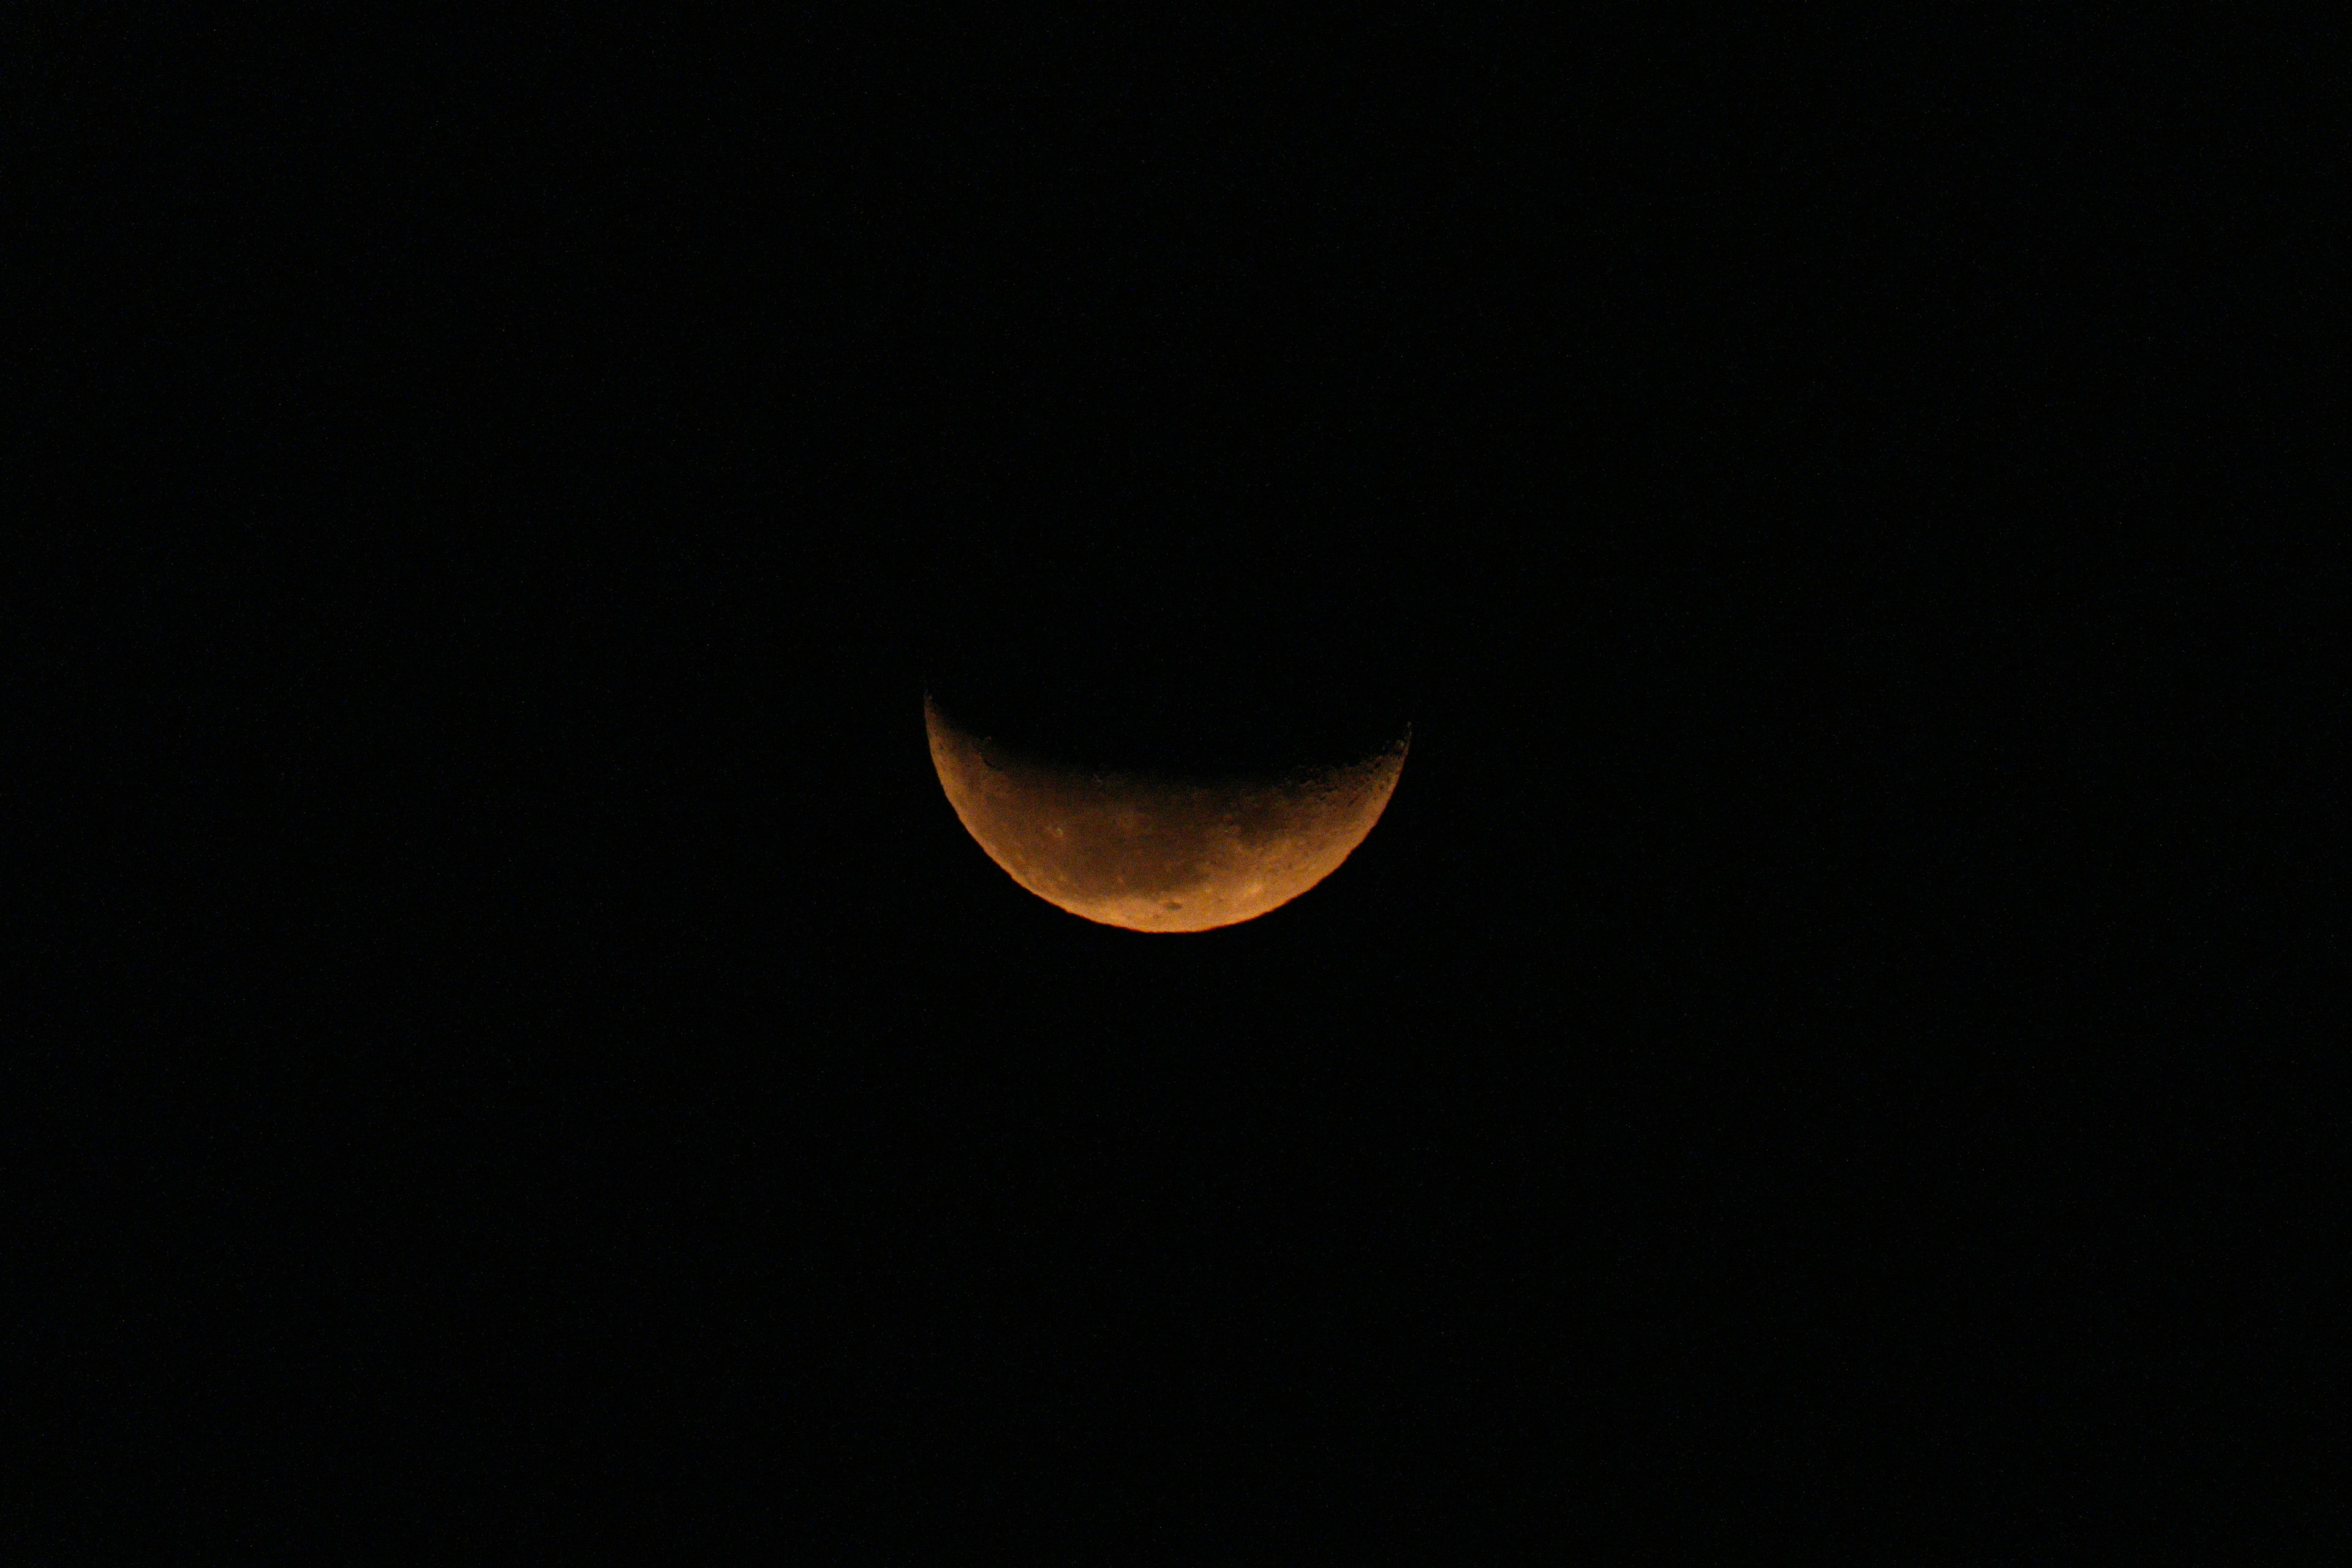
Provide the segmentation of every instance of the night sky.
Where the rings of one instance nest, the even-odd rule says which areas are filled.
[[[2211,1046],[2276,1026],[2305,934],[2255,876],[2292,863],[2260,753],[2278,717],[2192,608],[2215,561],[2173,526],[2233,491],[2231,428],[2176,439],[2177,394],[2221,361],[2157,249],[2192,227],[2120,145],[2158,117],[2129,61],[2054,37],[2103,70],[1986,88],[1950,39],[1887,65],[1830,31],[1282,44],[1201,24],[1159,35],[619,37],[571,22],[541,36],[345,39],[260,67],[279,91],[158,99],[159,151],[93,184],[148,247],[101,343],[132,369],[88,380],[73,415],[138,430],[123,496],[164,528],[115,647],[169,673],[133,719],[70,718],[140,802],[97,839],[142,942],[142,1008],[60,1159],[133,1215],[93,1243],[139,1301],[108,1351],[184,1502],[276,1540],[431,1510],[448,1540],[527,1546],[608,1516],[672,1535],[847,1523],[877,1542],[990,1520],[1045,1543],[1165,1518],[1172,1562],[1207,1542],[1435,1539],[1524,1517],[1633,1538],[1731,1519],[1735,1496],[1820,1521],[1999,1508],[2095,1513],[2116,1453],[2186,1489],[2227,1472],[2199,1443],[2274,1374],[2315,1308],[2289,1236],[2236,1206],[2252,1145],[2305,1161],[2319,1123],[2263,1109],[2284,1079]],[[1145,936],[1083,922],[1018,889],[958,826],[925,751],[927,688],[1070,744],[1150,757],[1336,752],[1407,720],[1413,748],[1386,816],[1324,885],[1260,920],[1201,936]],[[2252,1278],[2264,1305],[2189,1320],[2191,1278]]]

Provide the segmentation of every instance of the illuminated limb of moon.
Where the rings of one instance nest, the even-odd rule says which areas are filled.
[[[1323,880],[1363,841],[1383,811],[1400,777],[1407,742],[1349,766],[1299,771],[1265,781],[1195,782],[1070,769],[1038,762],[958,729],[927,698],[926,718],[932,760],[953,809],[982,849],[1021,886],[1063,909],[1099,923],[1153,932],[1199,931],[1247,921],[1291,900]]]

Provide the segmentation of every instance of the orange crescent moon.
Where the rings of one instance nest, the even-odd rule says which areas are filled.
[[[1176,781],[1130,773],[1087,772],[1040,762],[956,728],[926,696],[925,714],[932,761],[954,812],[982,848],[1022,887],[1064,910],[1096,922],[1150,932],[1196,932],[1251,920],[1291,900],[1326,879],[1363,841],[1381,815],[1397,784],[1411,736],[1373,757],[1347,766],[1295,772],[1274,781]]]

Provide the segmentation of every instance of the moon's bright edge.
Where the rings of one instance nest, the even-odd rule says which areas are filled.
[[[1196,932],[1249,921],[1295,899],[1328,877],[1369,835],[1394,793],[1410,736],[1381,753],[1348,766],[1296,772],[1262,781],[1196,781],[1078,770],[1048,764],[958,729],[927,696],[924,710],[932,761],[957,816],[982,849],[1024,889],[1072,913],[1096,922],[1149,932]]]

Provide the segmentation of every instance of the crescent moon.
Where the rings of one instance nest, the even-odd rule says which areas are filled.
[[[1344,766],[1295,771],[1271,780],[1200,781],[1076,769],[1045,763],[957,728],[926,695],[925,710],[931,758],[946,794],[961,823],[989,857],[1024,889],[1091,921],[1147,932],[1197,932],[1252,920],[1298,897],[1329,876],[1370,834],[1398,783],[1411,735],[1370,758]]]

